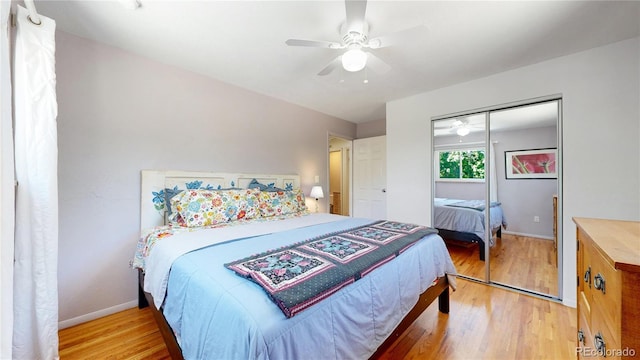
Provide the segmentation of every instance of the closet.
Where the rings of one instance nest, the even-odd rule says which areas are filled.
[[[450,114],[432,118],[433,169],[432,174],[432,225],[438,229],[445,240],[459,272],[462,276],[543,296],[558,299],[561,293],[562,235],[561,215],[562,207],[561,125],[562,103],[560,96],[551,96]]]

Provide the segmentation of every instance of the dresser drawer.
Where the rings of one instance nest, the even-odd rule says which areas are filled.
[[[596,306],[591,309],[591,327],[590,329],[592,337],[590,342],[593,349],[598,350],[596,337],[599,336],[604,344],[605,351],[598,354],[600,357],[604,357],[616,359],[620,357],[615,357],[615,352],[621,349],[620,330],[618,322],[617,325],[617,330],[611,330],[612,324],[602,313],[603,307]]]
[[[583,321],[586,325],[586,326],[591,327],[591,308],[589,302],[586,298],[585,293],[580,293],[582,294],[579,294],[578,302],[579,302],[578,306],[580,310],[580,315],[585,317]]]
[[[593,338],[591,331],[591,327],[590,308],[584,296],[582,296],[578,299],[580,311],[578,313],[578,348],[577,352],[578,358],[585,358],[590,354],[586,352],[591,350],[589,349],[594,349]]]
[[[591,295],[592,287],[593,275],[591,255],[588,244],[590,244],[586,235],[579,233],[579,237],[582,238],[580,242],[580,248],[578,265],[578,286],[579,292],[584,294],[585,299],[589,304],[592,300],[592,293]]]
[[[621,276],[618,271],[611,266],[596,247],[591,246],[586,249],[590,259],[591,267],[591,284],[590,293],[591,297],[589,300],[592,312],[597,308],[597,314],[592,314],[592,324],[598,316],[598,321],[609,328],[609,332],[616,338],[620,338],[621,309],[620,305],[622,301],[621,296]],[[597,331],[593,326],[592,328],[593,333]]]

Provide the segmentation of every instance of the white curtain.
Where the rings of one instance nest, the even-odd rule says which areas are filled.
[[[10,48],[10,28],[9,17],[11,1],[0,1],[0,15],[1,19],[0,40],[0,268],[0,359],[12,359],[13,307],[13,270],[14,248],[14,213],[15,209],[14,192],[13,132],[11,102],[12,104],[11,87]]]
[[[495,151],[494,143],[490,141],[490,155],[491,157],[489,173],[490,183],[489,181],[490,201],[492,202],[498,202],[497,181],[497,170],[496,163],[497,157]]]
[[[58,304],[57,281],[58,217],[57,170],[57,113],[55,63],[55,21],[41,16],[41,25],[34,25],[28,18],[27,10],[18,6],[14,70],[15,144],[15,165],[18,184],[16,196],[15,258],[14,273],[14,312],[13,357],[17,359],[58,359]]]

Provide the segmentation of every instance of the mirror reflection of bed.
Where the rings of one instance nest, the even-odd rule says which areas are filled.
[[[468,200],[435,197],[434,202],[434,223],[439,230],[440,234],[449,244],[460,246],[467,248],[477,247],[478,253],[478,258],[481,262],[485,260],[485,241],[487,238],[486,232],[485,213],[486,204],[484,199]],[[488,240],[492,248],[495,244],[495,239],[501,237],[502,228],[507,225],[505,216],[500,203],[496,202],[492,202],[490,212],[490,223],[491,235]]]
[[[497,283],[553,297],[559,295],[558,260],[558,237],[559,229],[558,200],[559,184],[557,174],[535,176],[513,175],[509,155],[550,150],[555,158],[559,154],[558,131],[560,104],[557,98],[523,105],[498,108],[461,115],[443,116],[433,120],[434,177],[433,182],[433,226],[440,229],[440,235],[445,239],[452,258],[460,274],[489,283]],[[485,209],[487,200],[491,198],[489,210]],[[485,242],[489,244],[485,255]]]

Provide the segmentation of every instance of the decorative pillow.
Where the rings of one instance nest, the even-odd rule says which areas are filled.
[[[166,211],[167,219],[169,223],[176,221],[176,213],[173,209],[171,203],[171,199],[175,196],[183,192],[185,190],[180,189],[176,186],[173,188],[164,188],[165,207]]]
[[[283,191],[283,189],[277,188],[274,183],[271,183],[266,185],[261,183],[254,178],[251,181],[248,185],[247,188],[252,189],[258,189],[261,191],[273,192],[276,191]]]
[[[261,191],[259,195],[259,206],[260,212],[263,217],[267,217],[279,215],[283,215],[302,212],[307,210],[304,195],[300,189],[295,190]]]
[[[178,196],[171,199],[171,206],[179,215],[177,222],[183,226],[192,227],[206,226],[243,219],[252,219],[259,215],[258,204],[258,189],[202,190],[187,190]]]
[[[232,201],[235,201],[235,212],[231,202],[228,209],[229,221],[242,220],[249,220],[260,216],[259,207],[259,201],[258,196],[261,191],[254,189],[235,189],[227,191],[232,192]]]

